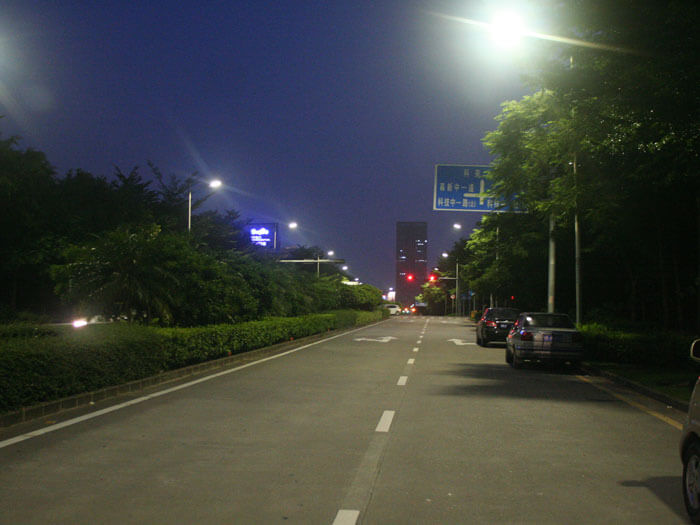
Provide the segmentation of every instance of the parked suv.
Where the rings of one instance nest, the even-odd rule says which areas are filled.
[[[700,378],[697,379],[689,404],[689,409],[680,439],[680,452],[683,465],[683,493],[686,509],[693,523],[700,524]],[[700,338],[692,343],[690,353],[693,360],[700,361]]]
[[[516,308],[498,307],[487,308],[477,323],[476,334],[477,344],[481,346],[487,346],[490,341],[506,341],[506,338],[520,312]]]

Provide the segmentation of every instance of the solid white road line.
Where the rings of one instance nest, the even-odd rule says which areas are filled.
[[[378,424],[375,430],[377,432],[388,432],[395,414],[395,411],[391,410],[385,410],[382,415]]]
[[[341,509],[338,512],[333,522],[333,525],[354,525],[359,517],[360,511],[358,510],[345,510]]]
[[[408,376],[400,376],[400,377],[397,383],[397,386],[405,386],[407,382],[408,378]]]

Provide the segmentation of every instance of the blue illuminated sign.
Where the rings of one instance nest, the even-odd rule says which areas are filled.
[[[436,165],[434,187],[433,210],[442,211],[456,211],[487,212],[500,211],[502,207],[501,203],[490,194],[491,182],[486,176],[489,170],[489,166],[475,165]]]
[[[255,245],[270,249],[276,249],[277,243],[277,223],[266,223],[264,224],[249,224],[247,227],[250,242]]]

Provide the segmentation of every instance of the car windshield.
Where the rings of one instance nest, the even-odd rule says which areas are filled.
[[[489,318],[494,319],[516,319],[520,313],[517,309],[509,308],[493,308],[489,313]]]
[[[529,314],[525,320],[525,326],[534,327],[560,328],[573,329],[576,327],[568,316],[564,314]]]

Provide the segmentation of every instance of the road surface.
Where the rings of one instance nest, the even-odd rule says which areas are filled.
[[[108,405],[98,405],[77,421],[50,421],[4,431],[0,440],[0,524],[58,523],[311,523],[315,524],[456,523],[686,523],[680,486],[681,465],[677,451],[681,413],[595,377],[583,377],[574,372],[531,367],[516,371],[504,363],[504,346],[476,347],[473,326],[468,321],[435,317],[399,317],[330,338],[276,357],[191,384],[164,387],[152,397],[111,400],[112,411],[100,413]]]

